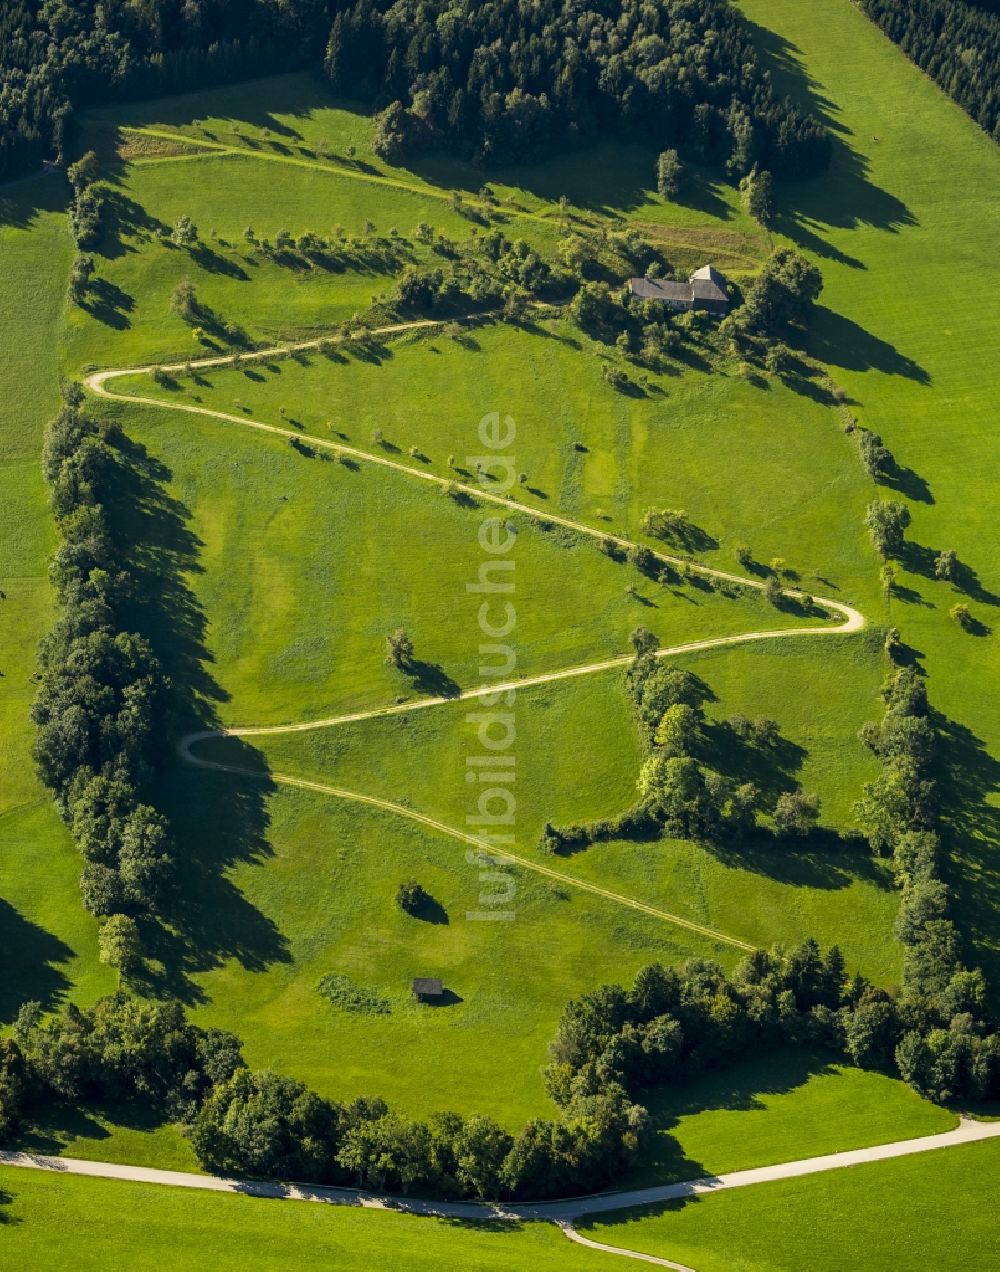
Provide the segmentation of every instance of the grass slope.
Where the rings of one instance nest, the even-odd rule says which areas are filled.
[[[383,707],[402,697],[467,688],[496,678],[489,668],[502,665],[498,655],[480,656],[477,618],[482,596],[467,590],[487,557],[478,540],[482,517],[503,515],[503,508],[465,509],[438,488],[375,465],[337,462],[326,450],[303,455],[284,441],[224,422],[141,408],[127,422],[139,444],[128,449],[133,503],[123,500],[122,527],[146,579],[131,619],[148,634],[175,680],[197,681],[206,707],[231,724],[290,723],[355,709]],[[773,610],[758,593],[736,600],[693,586],[667,589],[603,555],[596,542],[518,514],[514,549],[517,675],[537,674],[628,653],[628,632],[643,622],[667,644],[745,631],[803,624],[802,616]],[[417,664],[407,675],[385,666],[385,636],[401,626],[414,640]],[[174,587],[188,624],[178,623],[178,605],[162,603],[161,588]],[[629,582],[636,583],[642,600],[625,593]]]
[[[516,496],[538,507],[639,537],[642,515],[649,506],[683,508],[702,533],[691,540],[698,556],[736,570],[733,548],[747,542],[763,565],[777,555],[800,574],[803,586],[861,604],[871,616],[881,613],[861,520],[871,490],[836,413],[809,382],[744,381],[703,345],[660,375],[651,375],[647,396],[634,397],[615,392],[600,375],[609,351],[564,320],[517,329],[502,324],[479,329],[456,340],[440,334],[400,337],[374,358],[336,353],[336,363],[312,351],[294,360],[205,370],[197,383],[181,376],[172,390],[150,385],[148,377],[122,378],[109,386],[116,392],[152,395],[295,427],[309,434],[369,449],[376,429],[405,463],[411,446],[423,457],[416,466],[449,478],[448,455],[461,467],[482,451],[476,426],[487,409],[501,409],[515,420],[515,468],[528,478]]]
[[[367,1272],[375,1265],[413,1272],[434,1272],[443,1267],[460,1267],[471,1272],[515,1272],[528,1266],[543,1272],[577,1268],[612,1269],[620,1262],[614,1257],[573,1247],[553,1225],[468,1224],[372,1211],[195,1192],[161,1186],[63,1176],[0,1168],[0,1183],[10,1200],[0,1210],[5,1258],[27,1272],[70,1265],[81,1272],[101,1272],[110,1267],[156,1272],[167,1266],[191,1272],[282,1272],[286,1268]]]
[[[786,87],[824,111],[838,135],[828,176],[788,191],[780,228],[819,257],[826,283],[813,346],[856,400],[861,421],[881,434],[908,473],[901,484],[913,516],[899,597],[892,604],[892,618],[928,668],[932,701],[946,718],[949,813],[953,823],[951,845],[962,921],[995,984],[1000,973],[1000,826],[996,812],[1000,779],[1000,720],[995,709],[1000,672],[995,634],[967,635],[947,615],[955,601],[966,600],[986,631],[996,626],[1000,571],[994,527],[998,472],[994,406],[1000,386],[1000,362],[990,354],[1000,339],[1000,272],[991,217],[1000,176],[1000,150],[847,0],[818,0],[806,7],[789,0],[741,0],[741,9],[759,26],[758,37]],[[932,580],[933,553],[953,548],[967,567],[960,589]]]
[[[836,1272],[848,1267],[854,1272],[924,1272],[931,1268],[964,1268],[984,1270],[995,1266],[1000,1255],[1000,1242],[991,1199],[1000,1173],[1000,1144],[987,1142],[737,1190],[666,1207],[658,1214],[627,1212],[578,1226],[592,1239],[679,1261],[703,1272]]]
[[[890,930],[898,901],[885,875],[873,866],[866,851],[822,842],[791,847],[762,838],[741,848],[711,849],[678,841],[602,843],[555,863],[559,868],[750,941],[793,943],[812,933],[824,943],[840,942],[851,965],[887,983],[899,979],[899,954]],[[517,700],[517,813],[514,831],[517,849],[533,857],[545,821],[559,824],[616,815],[632,804],[641,756],[619,672],[588,678],[584,686],[552,684],[521,691]],[[711,712],[723,717],[736,712],[771,715],[781,723],[786,741],[778,764],[752,773],[765,789],[781,790],[797,779],[822,796],[825,825],[838,825],[847,812],[838,802],[871,772],[862,753],[844,752],[841,738],[844,708],[837,696],[845,681],[876,689],[879,668],[862,643],[831,638],[822,667],[801,641],[779,642],[782,678],[776,687],[769,676],[775,655],[769,646],[687,656],[682,663],[701,675],[718,695]],[[467,756],[478,754],[474,724],[465,723],[466,705],[454,704],[407,715],[312,731],[251,739],[272,770],[405,802],[451,825],[463,827],[476,799],[464,779]],[[203,747],[202,754],[233,763],[233,742]]]

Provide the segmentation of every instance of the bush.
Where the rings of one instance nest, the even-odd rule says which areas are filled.
[[[801,837],[810,833],[815,827],[818,821],[820,809],[820,801],[817,795],[808,795],[801,791],[783,792],[778,798],[773,815],[775,827],[779,834]]]
[[[430,894],[415,880],[411,879],[400,884],[396,893],[396,903],[401,910],[412,916],[421,912],[432,900]]]

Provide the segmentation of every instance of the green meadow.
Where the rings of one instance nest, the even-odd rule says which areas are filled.
[[[92,1179],[0,1167],[0,1223],[5,1257],[14,1266],[29,1269],[71,1266],[84,1272],[101,1272],[109,1267],[151,1272],[170,1266],[192,1272],[280,1272],[286,1268],[364,1272],[378,1265],[413,1272],[434,1272],[443,1267],[460,1267],[471,1272],[514,1272],[527,1266],[546,1272],[586,1266],[601,1271],[618,1266],[617,1257],[573,1247],[552,1224],[478,1224],[316,1204],[293,1204],[241,1195],[224,1195],[115,1180]]]
[[[1000,584],[993,510],[1000,490],[995,459],[994,405],[1000,386],[1000,362],[990,354],[1000,339],[1000,273],[990,215],[1000,178],[999,149],[846,0],[820,0],[806,7],[789,0],[739,0],[784,87],[826,113],[836,136],[830,173],[802,187],[789,187],[782,203],[781,231],[817,257],[825,283],[812,348],[855,401],[860,422],[880,433],[904,470],[902,489],[913,518],[891,617],[928,672],[931,700],[943,715],[949,743],[946,781],[952,884],[959,892],[958,918],[995,985],[1000,971],[997,787],[1000,782],[1000,718],[995,708],[1000,679],[995,633]],[[947,547],[967,566],[958,587],[933,580],[933,555]],[[982,624],[980,636],[964,633],[947,613],[955,602],[965,600]]]
[[[988,1268],[996,1265],[1000,1247],[991,1200],[1000,1168],[1000,1149],[994,1140],[740,1189],[644,1211],[620,1212],[578,1226],[590,1239],[673,1260],[706,1272],[838,1272],[846,1267],[863,1272],[924,1272],[932,1268]]]
[[[296,1075],[331,1097],[379,1094],[406,1115],[442,1108],[489,1113],[512,1128],[552,1111],[541,1081],[546,1048],[566,999],[657,959],[715,958],[731,967],[739,950],[573,884],[602,888],[751,944],[840,943],[851,969],[893,986],[902,966],[891,928],[899,900],[886,873],[851,836],[852,804],[875,769],[856,732],[879,711],[883,629],[896,624],[923,666],[947,736],[945,785],[958,920],[996,983],[998,747],[994,506],[999,489],[990,451],[1000,307],[991,205],[1000,177],[997,149],[846,0],[740,0],[782,86],[826,115],[836,137],[830,174],[782,189],[775,238],[817,258],[826,280],[808,350],[832,378],[746,376],[703,333],[635,395],[614,392],[601,370],[619,356],[558,317],[476,324],[178,375],[165,385],[138,373],[108,387],[163,403],[101,405],[124,429],[113,513],[139,583],[129,620],[151,638],[173,682],[172,743],[188,729],[295,724],[460,692],[483,682],[476,624],[479,509],[449,496],[441,482],[474,479],[479,418],[497,410],[516,421],[516,497],[537,515],[516,511],[516,676],[532,676],[622,655],[640,623],[667,645],[803,624],[802,617],[683,579],[667,587],[604,555],[593,538],[546,521],[546,513],[673,551],[641,534],[646,508],[684,509],[698,562],[733,571],[739,544],[789,583],[862,609],[868,632],[785,639],[682,656],[708,687],[713,721],[739,713],[778,721],[782,747],[751,775],[772,796],[797,784],[821,797],[821,832],[800,846],[767,835],[727,851],[673,840],[604,842],[562,859],[537,852],[541,827],[616,815],[632,803],[642,752],[618,669],[518,693],[516,852],[569,877],[560,882],[515,866],[488,878],[457,839],[388,811],[273,782],[278,773],[386,800],[460,829],[474,805],[465,765],[476,739],[462,702],[309,731],[200,744],[199,755],[252,770],[239,776],[169,763],[158,787],[182,851],[178,903],[153,952],[150,992],[179,994],[200,1023],[235,1030],[251,1063]],[[697,171],[685,204],[667,204],[650,190],[654,157],[640,146],[604,146],[544,166],[488,174],[495,202],[484,201],[482,172],[442,158],[394,168],[370,152],[370,122],[355,104],[331,101],[311,76],[296,75],[89,114],[80,143],[97,147],[112,193],[113,227],[97,255],[100,284],[87,311],[63,298],[73,250],[59,175],[0,191],[2,378],[7,406],[0,433],[0,932],[14,952],[0,1007],[6,1025],[23,999],[90,1001],[114,987],[77,889],[79,858],[30,764],[34,652],[53,615],[45,564],[56,543],[39,466],[43,423],[57,409],[59,374],[189,360],[206,351],[169,304],[178,281],[253,344],[316,339],[390,291],[399,267],[433,260],[416,226],[463,240],[479,219],[552,255],[567,227],[633,224],[681,269],[712,261],[737,279],[752,275],[770,246],[728,185]],[[543,1228],[507,1232],[16,1172],[3,1237],[25,1267],[60,1263],[65,1231],[79,1229],[74,1265],[229,1266],[573,1267],[611,1262]],[[712,1268],[747,1269],[937,1266],[961,1231],[971,1259],[987,1238],[963,1179],[996,1171],[996,1149],[986,1145],[711,1198],[660,1216],[594,1226],[597,1238]],[[739,1168],[945,1129],[954,1119],[889,1079],[808,1055],[764,1059],[650,1100],[658,1131],[642,1182]],[[861,516],[875,494],[830,385],[895,454],[913,523],[897,589],[886,603]],[[174,1128],[146,1125],[135,1110],[105,1110],[81,1121],[56,1116],[31,1148],[192,1169],[194,1156]],[[345,244],[328,268],[291,267],[248,250],[245,227],[261,236],[312,231]],[[414,876],[436,899],[433,919],[412,919],[393,903],[397,886]],[[414,639],[416,666],[409,675],[385,666],[385,634],[400,626]],[[896,1246],[873,1199],[885,1187],[904,1208],[908,1244]],[[407,992],[414,975],[442,976],[448,1005],[420,1008]],[[964,562],[959,589],[933,580],[933,554],[948,547]],[[466,918],[510,886],[513,922]],[[193,252],[162,239],[181,214],[199,225]],[[947,614],[966,598],[985,634],[964,634]],[[403,465],[402,472],[336,451],[338,444]],[[239,425],[240,419],[293,430],[296,442]],[[329,975],[358,993],[336,1000],[319,987]],[[237,421],[193,415],[171,405],[219,410]],[[941,1226],[936,1187],[956,1218]],[[101,1216],[114,1188],[115,1232]]]
[[[477,437],[478,422],[489,409],[500,410],[515,421],[514,470],[527,478],[514,493],[524,503],[613,532],[640,538],[642,514],[651,506],[683,509],[698,532],[691,542],[698,558],[735,571],[734,548],[747,543],[762,565],[779,556],[807,590],[860,604],[876,619],[881,609],[861,520],[872,490],[834,408],[811,383],[743,379],[707,346],[693,344],[688,362],[677,360],[661,375],[651,374],[644,397],[616,393],[600,375],[610,353],[566,321],[541,321],[520,329],[501,324],[479,327],[453,337],[438,332],[397,337],[370,354],[350,346],[327,355],[309,349],[279,361],[249,361],[239,368],[211,367],[160,386],[146,376],[124,377],[108,384],[114,392],[151,396],[297,429],[311,436],[385,454],[429,474],[457,480],[484,448]]]

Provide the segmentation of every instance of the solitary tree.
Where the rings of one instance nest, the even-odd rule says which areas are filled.
[[[963,629],[967,631],[972,630],[975,626],[975,621],[967,604],[960,602],[953,606],[949,612],[951,618],[955,620]]]
[[[869,504],[865,516],[865,523],[870,532],[873,544],[880,555],[886,558],[896,555],[902,547],[904,531],[909,526],[911,518],[909,510],[905,505],[896,501],[876,501]]]
[[[680,192],[683,182],[683,167],[677,149],[668,149],[660,153],[657,163],[657,189],[662,198],[673,200]]]
[[[396,895],[396,904],[406,913],[412,915],[419,912],[432,898],[416,880],[412,879],[399,884]]]
[[[183,247],[192,245],[197,241],[198,235],[197,227],[186,214],[182,214],[175,224],[172,234],[172,240],[175,245]]]
[[[820,803],[818,796],[806,794],[800,790],[792,792],[785,792],[779,796],[774,812],[774,822],[776,830],[782,835],[805,836],[815,827],[819,817]]]
[[[197,317],[200,312],[195,287],[189,280],[184,279],[175,286],[171,295],[171,308],[186,320],[190,321]]]
[[[413,643],[405,631],[399,628],[386,637],[387,650],[386,655],[386,664],[399,669],[406,669],[412,662],[414,651]]]
[[[935,577],[940,580],[947,581],[954,581],[957,573],[957,554],[952,550],[942,550],[935,559]]]

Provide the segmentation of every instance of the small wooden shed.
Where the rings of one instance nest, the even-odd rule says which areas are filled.
[[[436,978],[416,977],[412,983],[412,990],[415,998],[419,1001],[425,1001],[439,999],[443,996],[444,990],[443,982]]]

